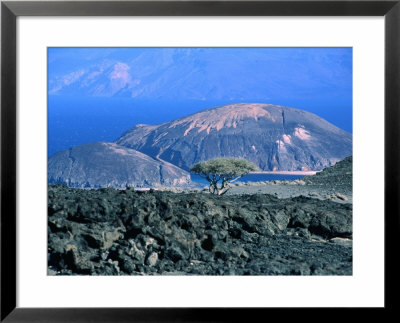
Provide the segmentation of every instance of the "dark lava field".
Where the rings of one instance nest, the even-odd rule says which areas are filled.
[[[91,190],[75,189],[60,185],[48,187],[48,275],[352,275],[352,204],[310,198],[302,196],[284,199],[265,194],[232,195],[218,196],[201,192],[136,191],[132,189],[120,190],[111,188]]]

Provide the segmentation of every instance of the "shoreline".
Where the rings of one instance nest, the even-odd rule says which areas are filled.
[[[310,175],[314,175],[321,171],[259,171],[255,172],[250,172],[247,174],[256,174],[254,175],[261,174],[280,175],[305,175],[303,176]]]

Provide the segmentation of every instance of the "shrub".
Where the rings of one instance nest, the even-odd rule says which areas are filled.
[[[210,193],[221,195],[225,194],[230,189],[230,183],[248,174],[249,172],[258,170],[257,166],[247,160],[234,158],[217,158],[212,160],[196,163],[190,170],[190,171],[203,177],[210,183],[209,188]],[[217,184],[221,182],[220,186]]]

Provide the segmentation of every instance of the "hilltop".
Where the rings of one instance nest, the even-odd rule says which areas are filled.
[[[119,145],[135,149],[150,156],[160,158],[186,170],[197,162],[220,157],[234,157],[246,159],[257,165],[261,170],[270,171],[321,170],[335,163],[352,154],[352,135],[340,129],[314,114],[302,110],[270,104],[246,103],[239,103],[204,110],[186,117],[157,125],[137,125],[125,133],[115,142]]]

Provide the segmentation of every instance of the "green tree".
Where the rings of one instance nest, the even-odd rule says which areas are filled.
[[[210,184],[209,189],[210,193],[221,195],[225,194],[230,188],[230,183],[244,176],[250,172],[258,170],[257,166],[248,161],[243,159],[229,158],[217,158],[208,161],[200,162],[194,165],[190,170],[191,172],[199,175],[207,179]],[[218,185],[219,181],[222,184]]]

